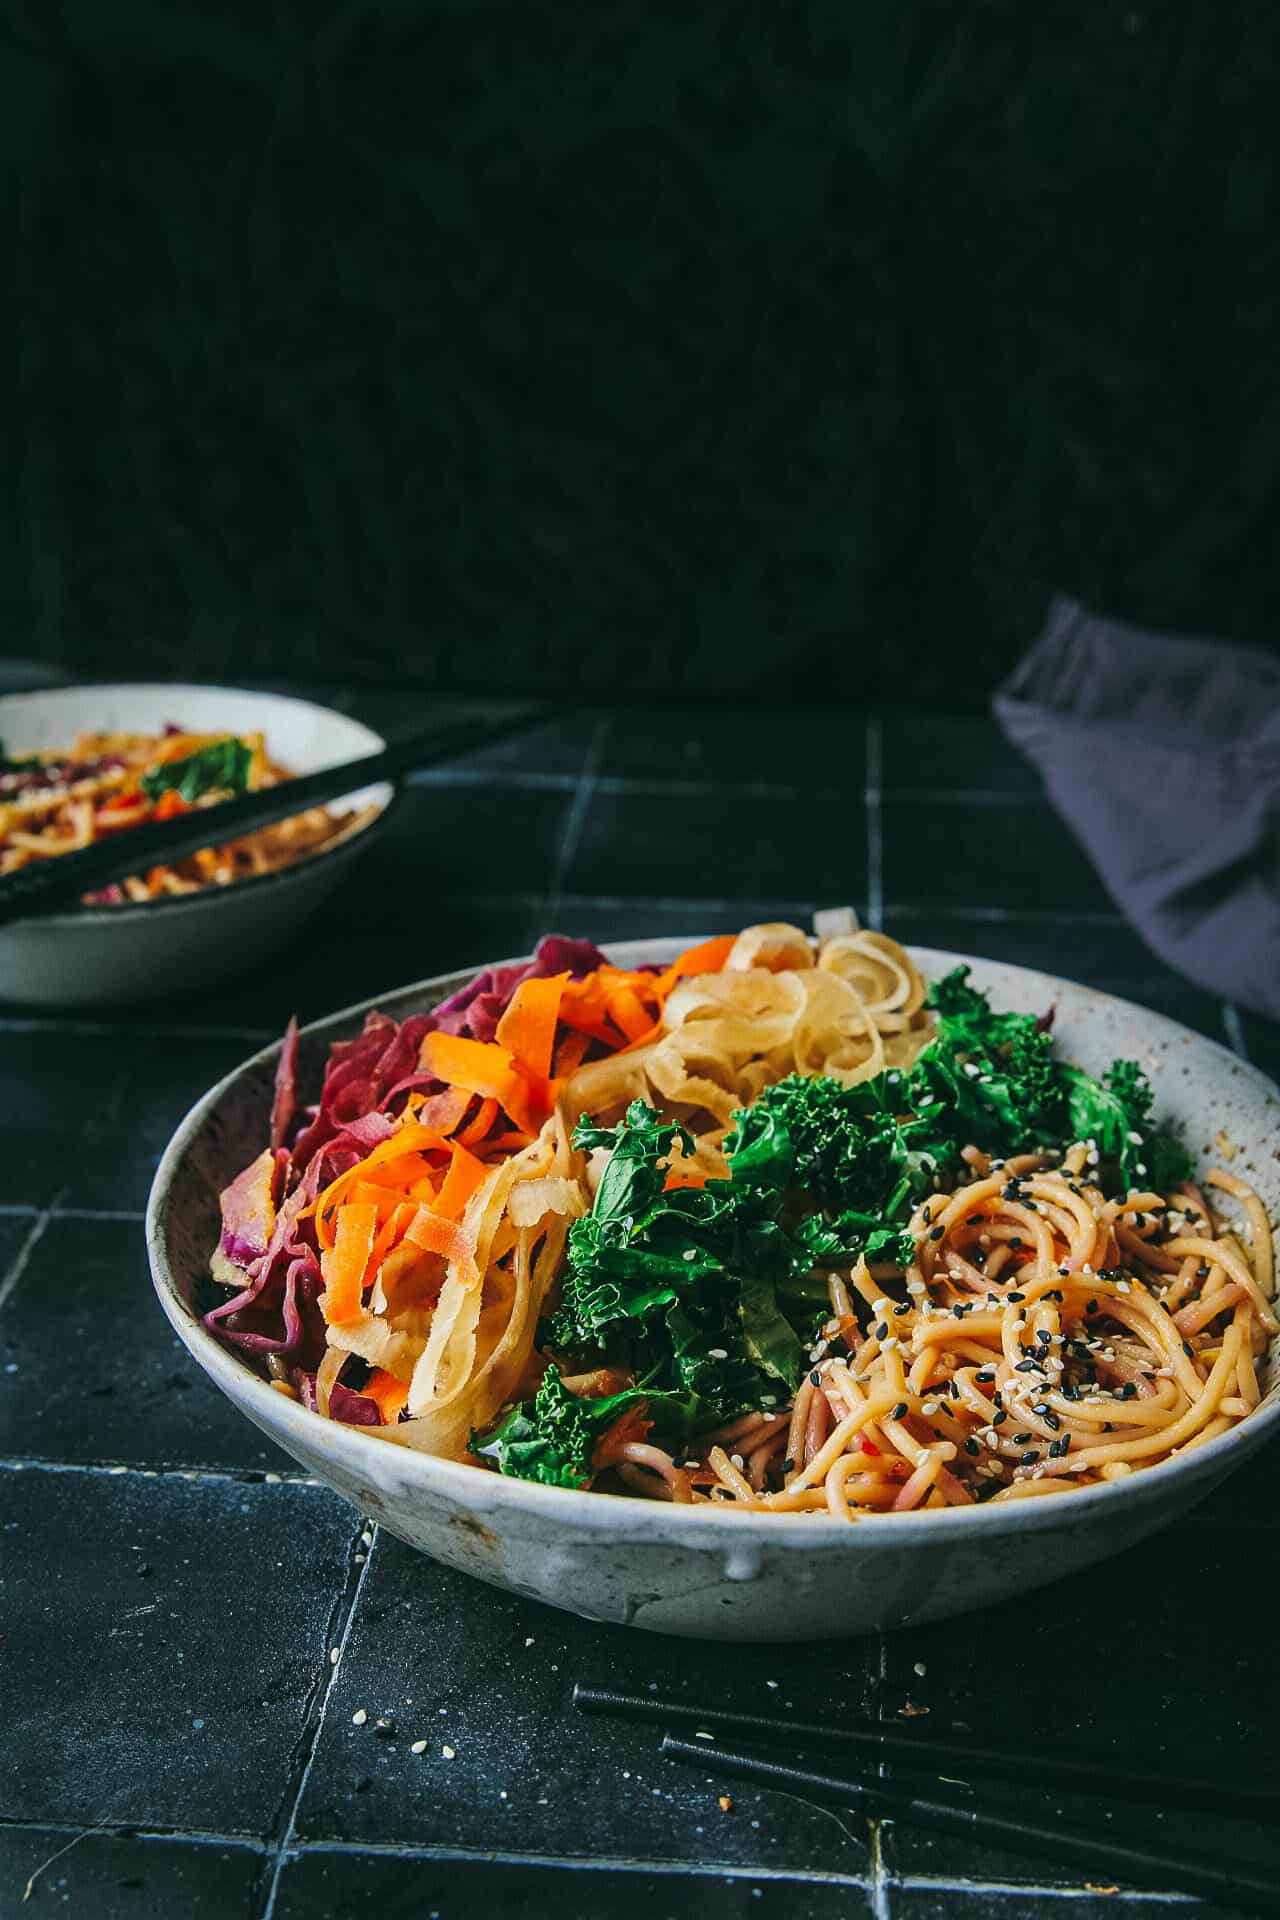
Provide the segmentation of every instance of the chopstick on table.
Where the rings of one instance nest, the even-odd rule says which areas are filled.
[[[474,720],[409,736],[375,753],[297,777],[165,820],[125,829],[77,851],[33,861],[0,878],[0,925],[81,902],[82,897],[130,874],[187,857],[207,847],[222,844],[364,787],[395,780],[407,773],[454,759],[534,728],[554,717],[552,708],[540,704],[500,720]]]
[[[656,1694],[637,1695],[579,1684],[573,1690],[573,1702],[582,1712],[654,1721],[669,1727],[688,1727],[810,1746],[851,1748],[857,1755],[930,1775],[942,1774],[967,1780],[1004,1777],[1029,1786],[1119,1799],[1237,1815],[1275,1815],[1280,1808],[1280,1788],[1152,1774],[1140,1779],[1098,1760],[960,1744],[863,1722],[832,1722],[701,1705]]]
[[[1152,1843],[1115,1822],[1096,1830],[1067,1820],[1040,1820],[1009,1811],[986,1791],[965,1799],[925,1796],[892,1781],[870,1777],[845,1777],[798,1768],[786,1762],[665,1735],[660,1752],[686,1764],[844,1806],[865,1805],[867,1812],[978,1842],[1001,1846],[1083,1870],[1093,1879],[1103,1874],[1157,1888],[1194,1893],[1251,1912],[1280,1913],[1280,1883],[1258,1872],[1198,1851]]]

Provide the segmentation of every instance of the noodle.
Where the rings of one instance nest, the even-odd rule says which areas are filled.
[[[944,1503],[1019,1499],[1105,1482],[1203,1444],[1250,1415],[1260,1398],[1253,1361],[1277,1325],[1263,1281],[1273,1274],[1271,1229],[1257,1194],[1236,1176],[1211,1173],[1207,1182],[1241,1202],[1250,1226],[1250,1257],[1205,1214],[1196,1216],[1203,1234],[1128,1235],[1130,1259],[1106,1265],[1116,1218],[1135,1209],[1135,1198],[1118,1206],[1081,1178],[1084,1155],[1074,1150],[1055,1171],[1020,1160],[1019,1198],[1007,1197],[1012,1161],[952,1193],[934,1197],[914,1223],[922,1290],[899,1283],[896,1303],[872,1285],[862,1265],[849,1278],[876,1315],[895,1307],[893,1341],[869,1334],[854,1361],[822,1356],[805,1379],[790,1410],[786,1457],[772,1465],[773,1487],[749,1484],[716,1446],[705,1457],[738,1508],[776,1513],[809,1510],[809,1492],[821,1484],[823,1510],[851,1521],[876,1512],[917,1510],[938,1495]],[[1023,1242],[1014,1287],[995,1286],[975,1264],[976,1216],[988,1241],[1011,1235]],[[834,1429],[813,1446],[815,1410],[837,1417]],[[1144,1193],[1141,1211],[1164,1216],[1165,1200]]]

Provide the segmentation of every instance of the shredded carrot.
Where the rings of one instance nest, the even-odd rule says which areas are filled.
[[[561,1000],[571,975],[565,972],[554,976],[527,979],[521,982],[498,1023],[496,1034],[498,1045],[509,1049],[515,1060],[532,1079],[544,1079],[550,1074]]]
[[[483,1140],[490,1131],[498,1115],[499,1107],[496,1099],[483,1099],[475,1115],[465,1128],[461,1129],[456,1136],[458,1144],[470,1147]]]
[[[441,1093],[427,1096],[412,1093],[406,1103],[406,1113],[412,1108],[415,1117],[423,1124],[438,1129],[442,1135],[452,1135],[463,1120],[474,1097],[468,1089],[460,1087],[450,1087]]]
[[[450,1167],[434,1204],[435,1211],[446,1219],[459,1221],[472,1194],[487,1176],[489,1169],[461,1145],[454,1144]]]
[[[680,979],[704,973],[722,971],[736,939],[734,935],[716,936],[708,941],[685,951],[657,979],[663,998]]]
[[[572,1074],[584,1059],[590,1042],[590,1035],[577,1031],[571,1031],[562,1038],[556,1051],[555,1068],[557,1077],[563,1079]]]
[[[153,817],[157,821],[162,821],[177,817],[191,810],[189,803],[174,789],[170,789],[161,796],[155,807]]]
[[[434,1129],[411,1121],[404,1124],[353,1168],[340,1175],[329,1185],[310,1209],[304,1209],[299,1219],[314,1211],[317,1237],[322,1249],[334,1245],[332,1214],[356,1179],[368,1181],[376,1171],[390,1161],[431,1151],[448,1151],[450,1143]],[[426,1169],[420,1158],[414,1164],[414,1175],[424,1174]]]
[[[509,1049],[498,1045],[435,1031],[424,1036],[421,1052],[421,1062],[424,1070],[447,1085],[466,1088],[474,1093],[503,1102],[513,1079],[513,1058]]]
[[[655,1022],[633,986],[621,985],[612,989],[608,995],[607,1004],[610,1017],[629,1042],[634,1042],[653,1030]]]
[[[370,1205],[348,1204],[338,1208],[334,1245],[322,1254],[321,1266],[326,1287],[319,1301],[326,1321],[332,1325],[348,1324],[359,1319],[362,1311],[362,1290],[377,1228],[377,1209]]]
[[[405,1238],[426,1252],[437,1253],[455,1262],[468,1278],[478,1278],[475,1262],[475,1244],[457,1222],[447,1220],[429,1208],[420,1207],[405,1230]]]
[[[684,1169],[674,1168],[669,1170],[664,1181],[664,1191],[670,1191],[686,1188],[702,1188],[706,1183],[707,1175],[696,1169]]]
[[[384,1425],[394,1424],[408,1400],[408,1385],[400,1381],[391,1373],[383,1369],[376,1369],[360,1391],[378,1406]]]

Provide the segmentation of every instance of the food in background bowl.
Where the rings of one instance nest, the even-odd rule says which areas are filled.
[[[317,1414],[421,1451],[543,1483],[758,1514],[822,1512],[844,1519],[1016,1501],[1116,1480],[1212,1441],[1253,1414],[1274,1319],[1272,1229],[1254,1190],[1221,1168],[1197,1185],[1182,1145],[1153,1122],[1145,1073],[1122,1059],[1098,1080],[1055,1056],[1051,1013],[997,1013],[959,967],[930,985],[897,943],[849,924],[816,942],[792,926],[758,926],[690,949],[665,967],[617,968],[589,944],[548,938],[528,966],[489,971],[430,1013],[368,1016],[362,1034],[332,1046],[317,1102],[298,1110],[294,1034],[281,1054],[269,1143],[222,1195],[223,1235],[211,1271],[231,1292],[204,1324]]]
[[[190,732],[171,724],[162,733],[81,731],[70,748],[0,757],[0,874],[89,846],[101,838],[210,806],[234,795],[288,781],[292,770],[269,757],[263,733]],[[118,905],[195,892],[278,871],[366,826],[377,809],[366,807],[345,813],[315,806],[294,817],[168,865],[159,865],[85,897],[86,905]]]

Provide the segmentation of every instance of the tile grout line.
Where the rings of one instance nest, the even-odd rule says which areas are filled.
[[[1089,1889],[1079,1885],[991,1881],[908,1873],[897,1877],[895,1884],[902,1888],[959,1894],[964,1898],[976,1894],[1035,1896],[1040,1898],[1077,1900]],[[1187,1892],[1128,1887],[1107,1895],[1108,1904],[1120,1905],[1125,1904],[1137,1905],[1156,1901],[1197,1906],[1201,1897]]]
[[[117,1024],[79,1019],[59,1019],[52,1016],[0,1015],[0,1032],[35,1035],[48,1033],[76,1038],[120,1038],[132,1040],[207,1040],[224,1039],[249,1044],[264,1044],[280,1037],[273,1028],[230,1025],[226,1026],[155,1022],[132,1025],[127,1022]]]
[[[327,1839],[300,1842],[293,1850],[295,1857],[312,1857],[323,1854],[356,1855],[369,1854],[438,1862],[509,1864],[586,1872],[619,1872],[657,1876],[742,1881],[770,1881],[808,1885],[866,1888],[864,1875],[797,1866],[791,1867],[759,1863],[748,1866],[722,1861],[704,1864],[695,1859],[658,1859],[600,1854],[591,1856],[546,1854],[502,1848],[468,1848],[457,1846],[422,1846],[409,1842]]]
[[[19,1455],[0,1455],[0,1472],[27,1472],[121,1478],[128,1476],[162,1480],[179,1479],[191,1482],[231,1483],[246,1489],[269,1484],[320,1490],[328,1484],[300,1473],[282,1473],[269,1469],[205,1466],[148,1466],[135,1462],[70,1461]]]
[[[696,799],[720,796],[799,800],[844,793],[848,790],[834,783],[735,779],[720,780],[691,776],[604,775],[596,782],[599,791],[612,797],[659,798],[665,796]],[[574,793],[581,774],[451,767],[441,767],[408,774],[404,784],[415,789],[491,790],[497,782],[513,791]],[[908,786],[892,789],[892,802],[912,807],[965,805],[1003,807],[1034,803],[1037,796],[1016,790],[958,787],[917,788]],[[879,729],[878,717],[866,723]]]
[[[7,1271],[0,1281],[0,1310],[2,1310],[16,1288],[26,1269],[33,1251],[40,1240],[52,1216],[53,1208],[49,1206],[39,1211]]]
[[[1234,1052],[1247,1063],[1251,1060],[1238,1008],[1231,1001],[1223,1001],[1221,1009],[1223,1027],[1229,1044]]]
[[[375,1558],[380,1538],[380,1531],[375,1524],[337,1642],[339,1658],[331,1661],[328,1645],[325,1650],[326,1673],[316,1716],[314,1731],[282,1837],[275,1846],[270,1880],[260,1920],[272,1920],[278,1896],[281,1878],[296,1834],[298,1818],[324,1730],[330,1700],[338,1679],[352,1629],[358,1613],[364,1587]],[[371,1523],[363,1517],[352,1548],[353,1559]]]
[[[549,922],[560,909],[563,896],[563,883],[578,849],[591,800],[596,788],[598,772],[611,723],[607,716],[602,716],[595,723],[574,793],[568,808],[554,866],[544,901],[543,910]]]
[[[883,823],[882,800],[883,760],[882,722],[878,713],[869,713],[865,721],[865,776],[864,799],[866,818],[867,856],[866,886],[867,892],[867,919],[869,927],[877,931],[882,929],[884,916],[883,874]]]
[[[26,1217],[46,1210],[52,1220],[66,1220],[140,1223],[146,1218],[143,1210],[102,1209],[54,1204],[43,1210],[34,1204],[4,1203],[0,1205],[0,1217]]]
[[[869,1872],[867,1891],[872,1920],[891,1920],[888,1882],[886,1878],[883,1856],[882,1835],[883,1821],[872,1817],[868,1822]]]

